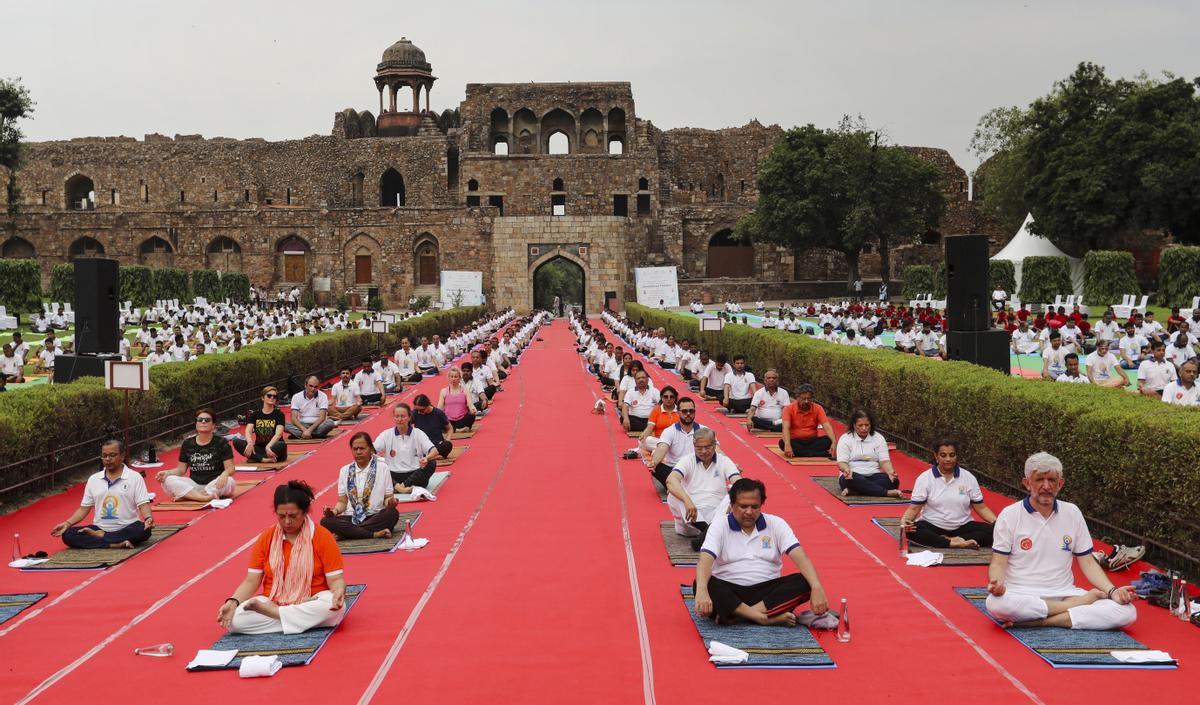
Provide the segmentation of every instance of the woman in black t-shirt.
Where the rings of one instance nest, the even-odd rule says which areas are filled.
[[[211,408],[204,407],[196,412],[196,436],[186,439],[182,444],[178,466],[172,470],[162,470],[155,476],[164,489],[177,501],[183,500],[206,502],[216,499],[232,497],[235,489],[233,454],[228,441],[214,433],[215,416]]]
[[[262,408],[249,414],[246,421],[245,435],[234,440],[234,446],[251,463],[272,463],[287,459],[287,446],[283,439],[285,419],[281,411],[276,408],[278,393],[274,386],[267,386],[262,391]]]

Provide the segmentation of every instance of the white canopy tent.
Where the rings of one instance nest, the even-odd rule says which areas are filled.
[[[1070,274],[1073,291],[1060,293],[1082,295],[1084,280],[1084,268],[1082,259],[1070,257],[1047,239],[1031,232],[1029,228],[1034,219],[1032,214],[1028,214],[1020,229],[1005,247],[990,259],[997,260],[1007,260],[1013,262],[1017,288],[1019,292],[1022,280],[1022,265],[1025,258],[1032,256],[1051,256],[1067,258],[1070,264]]]

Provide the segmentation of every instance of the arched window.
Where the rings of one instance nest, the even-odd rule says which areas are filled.
[[[459,186],[459,148],[451,146],[447,151],[446,160],[447,158],[447,190],[453,192],[458,190]]]
[[[78,258],[102,256],[105,251],[103,245],[97,240],[91,237],[85,237],[77,238],[71,245],[68,252],[68,261],[72,261]]]
[[[648,190],[649,186],[648,178],[643,177],[638,179],[638,190]]]
[[[95,208],[96,199],[94,182],[88,177],[83,175],[75,175],[68,180],[65,186],[66,210],[91,210]]]
[[[622,155],[624,152],[624,142],[620,137],[614,136],[609,136],[608,153],[611,155]]]
[[[153,236],[142,242],[138,251],[138,263],[144,265],[154,267],[165,267],[173,265],[174,255],[174,249],[168,241],[158,236]]]
[[[222,236],[214,239],[207,248],[206,255],[206,263],[208,268],[220,271],[240,271],[242,264],[241,248],[239,244],[229,237]]]
[[[493,148],[493,153],[500,154],[497,150],[498,145],[501,140],[504,144],[504,154],[508,154],[509,132],[509,120],[508,113],[502,108],[497,107],[491,112],[490,119],[490,142]]]
[[[509,145],[506,137],[495,137],[493,145],[493,154],[503,156],[509,154]]]
[[[576,123],[572,115],[561,109],[553,109],[542,118],[541,129],[543,137],[543,152],[550,154],[568,154],[572,152],[574,136],[576,135]]]
[[[754,251],[751,243],[733,239],[732,229],[724,229],[715,233],[710,239],[708,244],[706,276],[710,278],[721,277],[746,278],[754,276]]]
[[[440,284],[439,247],[437,239],[431,234],[425,232],[415,241],[414,264],[415,284],[419,286],[431,286]]]
[[[402,208],[405,204],[405,187],[403,177],[394,168],[390,168],[382,174],[380,181],[380,207]]]
[[[564,133],[560,131],[556,131],[551,134],[548,140],[548,153],[554,155],[565,155],[570,153],[570,142],[568,136]]]
[[[277,248],[278,258],[283,261],[277,263],[282,267],[276,274],[281,276],[282,281],[293,283],[304,283],[307,279],[307,261],[311,248],[307,241],[296,235],[290,235],[278,243]]]
[[[29,242],[22,238],[13,236],[6,240],[0,248],[0,257],[4,258],[27,259],[32,259],[36,258],[36,254],[34,246]]]
[[[468,182],[468,191],[472,192],[477,191],[479,187],[477,179],[470,179]]]
[[[552,187],[552,191],[564,191],[564,182],[562,178],[556,178],[553,180]]]
[[[515,142],[513,152],[515,154],[529,154],[536,153],[538,149],[537,140],[538,122],[536,117],[532,111],[526,108],[522,108],[513,115],[513,129]]]

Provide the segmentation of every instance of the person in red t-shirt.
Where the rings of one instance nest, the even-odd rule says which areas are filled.
[[[830,448],[834,446],[835,432],[822,406],[813,401],[815,389],[808,383],[799,386],[795,401],[784,409],[782,419],[782,437],[778,444],[786,457],[830,457]],[[824,437],[817,432],[822,429],[825,433]]]

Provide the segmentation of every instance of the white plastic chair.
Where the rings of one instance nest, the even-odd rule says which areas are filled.
[[[0,306],[0,329],[10,329],[17,328],[17,321],[16,317],[8,315],[4,306]]]
[[[1200,296],[1198,296],[1193,298],[1192,303],[1190,308],[1180,308],[1180,315],[1184,318],[1190,318],[1193,312],[1198,308],[1200,308]]]

